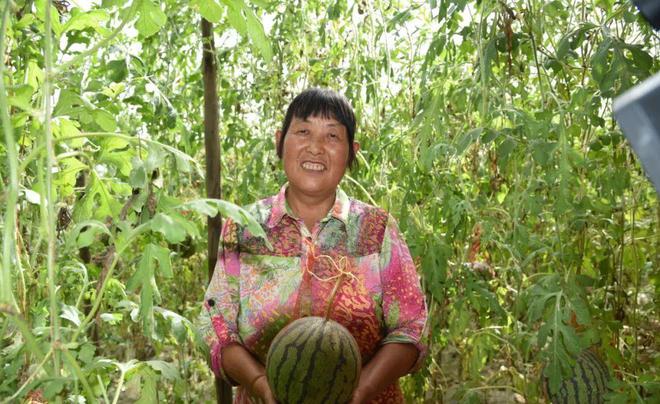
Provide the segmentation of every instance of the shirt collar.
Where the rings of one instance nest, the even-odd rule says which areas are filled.
[[[275,227],[282,219],[286,215],[292,218],[297,219],[290,208],[286,200],[286,196],[285,196],[288,183],[281,187],[279,193],[275,196],[271,210],[271,212],[266,225],[270,228]],[[335,201],[333,206],[326,217],[322,220],[324,221],[331,217],[335,218],[346,224],[350,207],[350,200],[345,192],[341,189],[337,188]]]

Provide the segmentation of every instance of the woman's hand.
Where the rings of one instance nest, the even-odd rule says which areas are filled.
[[[262,375],[255,379],[250,389],[254,396],[255,396],[259,399],[259,403],[270,404],[275,404],[277,403],[268,383],[266,375]]]
[[[362,404],[368,402],[368,397],[372,395],[367,393],[365,388],[362,388],[358,385],[349,404]]]
[[[416,360],[419,352],[414,345],[403,343],[390,343],[381,347],[376,354],[362,369],[359,382],[350,404],[363,404],[375,398],[389,385],[396,382],[398,378],[408,373]]]

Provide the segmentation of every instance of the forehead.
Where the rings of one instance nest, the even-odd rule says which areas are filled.
[[[343,124],[333,117],[327,117],[320,115],[313,115],[305,118],[294,116],[291,121],[291,125],[306,125],[304,124],[316,125],[326,127],[336,127],[345,129]]]

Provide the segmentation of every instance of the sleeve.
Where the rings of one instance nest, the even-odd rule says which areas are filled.
[[[239,309],[239,283],[240,267],[238,241],[238,227],[232,220],[228,219],[223,226],[217,260],[213,275],[205,294],[204,308],[210,320],[210,326],[204,331],[204,338],[210,350],[210,357],[211,367],[216,376],[220,377],[232,384],[237,385],[223,371],[221,363],[221,352],[224,347],[232,343],[241,343],[237,328],[237,317]]]
[[[418,370],[424,362],[428,350],[426,321],[428,314],[424,295],[420,286],[420,279],[407,246],[403,240],[394,219],[390,216],[385,231],[380,256],[383,316],[387,333],[381,343],[413,343],[420,352],[417,360],[411,369],[411,373]]]

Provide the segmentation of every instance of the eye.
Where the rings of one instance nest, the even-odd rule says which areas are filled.
[[[331,140],[337,140],[339,139],[339,135],[335,133],[329,133],[328,136]]]
[[[295,132],[295,133],[299,135],[306,135],[310,132],[306,129],[300,129]]]

